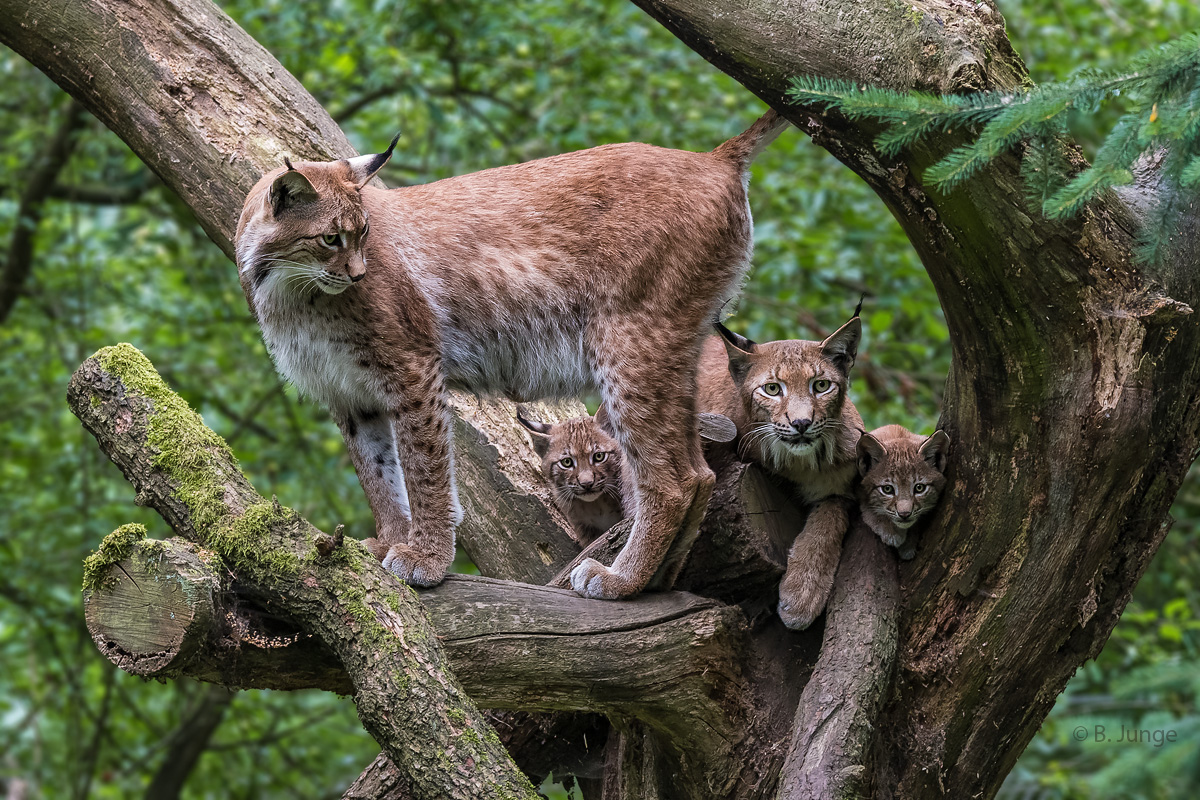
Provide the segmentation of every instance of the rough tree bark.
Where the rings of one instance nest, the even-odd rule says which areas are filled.
[[[622,736],[609,753],[622,772],[604,783],[604,796],[771,796],[782,771],[789,796],[819,796],[811,787],[830,786],[880,797],[992,796],[1077,666],[1100,650],[1167,529],[1167,510],[1196,452],[1200,427],[1200,333],[1191,312],[1198,299],[1195,204],[1178,200],[1184,234],[1161,266],[1134,266],[1129,257],[1131,236],[1160,197],[1152,164],[1130,190],[1095,201],[1079,219],[1050,223],[1022,205],[1017,160],[1004,158],[950,195],[924,186],[920,172],[955,142],[922,145],[889,160],[874,149],[872,126],[786,104],[788,77],[804,72],[935,92],[1019,87],[1028,77],[1005,35],[1002,18],[990,4],[944,0],[812,0],[637,0],[653,17],[788,118],[862,177],[896,215],[924,262],[941,299],[954,345],[943,424],[954,440],[949,491],[913,562],[901,566],[896,640],[881,632],[886,610],[868,630],[840,630],[841,622],[888,595],[839,592],[820,662],[800,701],[816,638],[783,633],[759,604],[747,603],[749,643],[741,657],[743,697],[753,709],[738,746],[754,765],[723,786],[679,786],[670,776],[670,741],[642,734],[631,708],[620,708]],[[319,159],[353,152],[335,124],[287,73],[218,10],[203,0],[92,1],[51,8],[24,0],[0,0],[0,38],[43,70],[114,130],[191,206],[208,233],[227,253],[241,198],[260,172],[277,165],[284,153]],[[459,440],[469,452],[459,462],[479,479],[464,536],[476,561],[501,553],[485,573],[533,557],[544,564],[538,582],[548,581],[576,554],[562,526],[535,489],[534,467],[501,406],[460,406]],[[856,586],[883,586],[880,561],[858,556]],[[797,702],[830,717],[822,731],[791,715]],[[841,704],[823,704],[819,687],[846,691]],[[825,742],[825,729],[848,731],[838,742]],[[312,619],[300,625],[326,631],[331,622]],[[885,661],[892,647],[899,659],[892,673]],[[845,753],[816,753],[820,741]],[[114,39],[122,58],[106,57]],[[880,675],[894,674],[881,696]],[[344,646],[341,659],[362,657]]]

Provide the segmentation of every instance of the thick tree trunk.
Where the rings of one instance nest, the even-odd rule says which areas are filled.
[[[1017,160],[1003,159],[948,196],[929,191],[919,176],[951,142],[885,159],[872,146],[872,127],[785,104],[788,77],[801,72],[937,91],[1016,87],[1027,79],[996,11],[986,4],[923,0],[914,3],[770,0],[639,0],[650,14],[785,115],[865,179],[895,214],[927,266],[943,305],[955,349],[942,423],[953,438],[949,490],[915,560],[902,566],[897,641],[876,625],[841,631],[842,623],[887,595],[838,594],[814,683],[844,692],[834,710],[813,689],[802,701],[846,730],[850,749],[826,758],[812,750],[824,737],[794,712],[815,654],[816,636],[785,633],[769,613],[770,533],[748,545],[720,536],[719,523],[743,512],[717,505],[692,561],[725,556],[758,582],[741,598],[736,581],[709,593],[745,604],[749,628],[735,690],[754,711],[740,732],[741,771],[683,788],[670,772],[688,764],[664,732],[623,704],[593,704],[616,717],[621,736],[611,737],[604,795],[770,797],[781,771],[793,796],[851,784],[879,797],[992,796],[1076,667],[1099,651],[1166,530],[1166,513],[1199,444],[1200,331],[1191,312],[1197,301],[1195,205],[1180,200],[1185,234],[1163,265],[1132,266],[1129,242],[1148,208],[1159,202],[1152,170],[1128,193],[1107,196],[1074,221],[1048,222],[1022,205]],[[0,39],[34,62],[121,136],[187,203],[226,253],[242,197],[261,172],[277,165],[284,154],[320,158],[353,152],[332,121],[275,61],[206,0],[83,2],[52,8],[25,0],[0,0]],[[415,603],[348,544],[357,579],[315,555],[312,529],[288,516],[290,528],[268,525],[270,547],[294,556],[315,587],[225,539],[222,554],[245,584],[291,609],[300,630],[317,634],[355,687],[364,722],[406,774],[432,741],[485,724],[443,669],[443,652],[426,630]],[[488,573],[530,570],[528,581],[548,582],[578,553],[536,478],[536,464],[505,406],[470,402],[459,407],[460,468],[469,478],[466,547]],[[515,787],[512,767],[483,734],[475,752],[459,735],[452,757],[477,756],[475,778]],[[175,488],[146,494],[184,538],[206,542],[211,524],[199,524]],[[396,676],[368,669],[372,646],[433,698],[437,714],[412,714]],[[113,421],[143,413],[110,392],[112,375],[91,362],[84,382]],[[140,489],[156,479],[160,455],[142,445],[121,462]],[[428,795],[434,781],[460,782],[453,765],[419,763]],[[235,483],[233,517],[262,507],[236,479]],[[885,565],[864,556],[859,579],[878,588]],[[86,402],[76,408],[114,452]],[[895,651],[898,662],[886,694],[878,687]],[[123,57],[106,57],[115,38]],[[505,691],[478,687],[491,700]]]

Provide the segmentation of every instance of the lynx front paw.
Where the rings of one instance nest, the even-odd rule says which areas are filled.
[[[583,561],[572,571],[570,579],[573,590],[583,597],[593,599],[616,600],[631,596],[639,591],[626,580],[598,561],[589,558]]]
[[[916,551],[916,543],[912,537],[909,537],[906,542],[899,546],[898,553],[900,560],[909,561],[915,557]]]
[[[420,553],[405,543],[391,546],[382,562],[382,566],[404,582],[417,587],[433,587],[442,581],[453,559],[453,553],[448,557],[441,555]]]
[[[803,630],[810,626],[824,611],[832,586],[832,580],[828,581],[828,585],[817,576],[811,575],[800,576],[789,570],[780,587],[780,601],[778,607],[778,613],[785,626],[793,630]]]

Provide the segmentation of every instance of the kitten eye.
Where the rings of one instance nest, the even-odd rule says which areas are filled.
[[[761,388],[764,393],[769,396],[778,396],[782,390],[782,384],[775,382],[765,384]]]
[[[592,455],[592,459],[593,463],[603,463],[608,457],[608,452],[597,452]]]
[[[573,458],[569,457],[565,457],[558,462],[560,466],[565,469],[569,469],[573,468],[575,463]]]
[[[340,234],[326,234],[321,237],[322,244],[332,247],[337,247],[341,245],[341,238]]]
[[[894,486],[886,484],[879,487],[881,492],[885,495],[890,496],[895,494],[895,490]]]
[[[922,494],[926,491],[927,487],[924,483],[918,483],[914,485],[913,490],[914,494]]]
[[[818,394],[822,394],[829,390],[832,384],[830,380],[826,379],[816,379],[812,385],[812,390]]]

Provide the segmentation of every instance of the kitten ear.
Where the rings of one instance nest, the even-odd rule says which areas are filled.
[[[821,350],[823,357],[834,363],[844,374],[848,375],[855,362],[858,346],[861,336],[862,330],[860,317],[855,316],[824,340],[821,344]]]
[[[276,178],[270,187],[268,198],[273,213],[276,217],[285,210],[300,204],[314,201],[318,198],[318,194],[312,183],[285,158],[288,169]]]
[[[593,420],[597,427],[611,437],[615,437],[616,433],[612,421],[605,404],[601,403],[594,416]]]
[[[530,432],[534,451],[540,457],[544,457],[548,451],[552,425],[545,423],[528,420],[523,415],[519,408],[516,415],[518,422]]]
[[[727,352],[730,372],[736,383],[740,384],[745,377],[750,365],[751,358],[757,351],[757,346],[755,342],[732,331],[719,322],[713,322],[714,327],[721,338]]]
[[[708,412],[699,412],[697,416],[698,430],[702,442],[726,443],[731,442],[736,438],[737,430],[735,423],[724,415]]]
[[[384,153],[359,156],[345,160],[349,167],[352,182],[356,183],[356,188],[360,189],[374,177],[390,159],[400,136],[398,132]]]
[[[878,440],[869,433],[862,432],[856,447],[858,472],[860,476],[865,476],[873,466],[883,460],[886,455],[886,450]]]
[[[932,467],[938,471],[944,473],[950,441],[949,436],[942,430],[938,430],[926,440],[919,449],[918,454]]]

